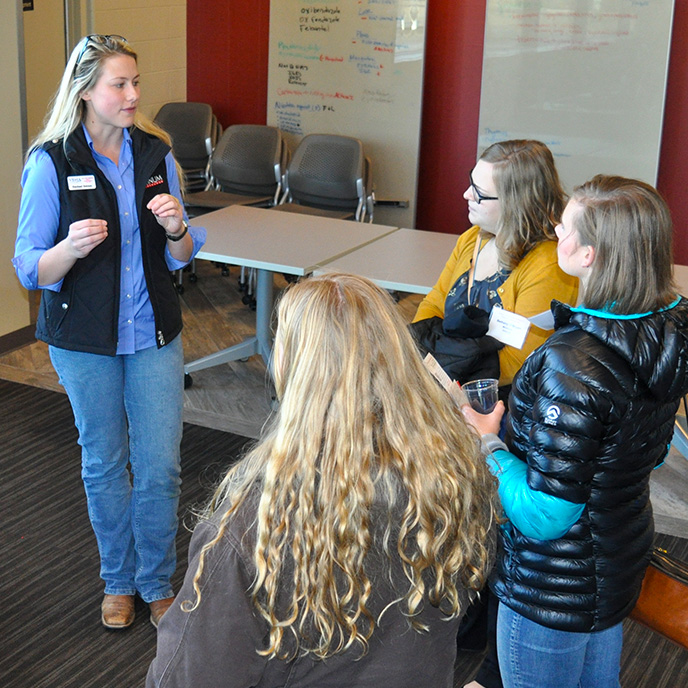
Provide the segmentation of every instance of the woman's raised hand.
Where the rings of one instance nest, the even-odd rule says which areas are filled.
[[[168,234],[175,235],[181,233],[184,219],[183,209],[179,201],[175,196],[168,194],[158,194],[149,201],[147,207],[154,215],[157,221],[165,230]]]
[[[83,258],[90,254],[93,249],[104,241],[108,234],[107,221],[100,219],[89,218],[72,223],[70,226],[68,235],[65,241],[74,258]]]

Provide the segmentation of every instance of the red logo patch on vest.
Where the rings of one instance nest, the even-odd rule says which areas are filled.
[[[146,188],[149,188],[162,184],[164,180],[163,179],[162,175],[155,175],[148,180],[146,184]]]

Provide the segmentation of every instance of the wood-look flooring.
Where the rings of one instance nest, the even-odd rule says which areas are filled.
[[[185,391],[184,421],[253,438],[257,438],[271,411],[272,385],[261,356],[254,356],[245,361],[237,361],[195,372],[192,376],[194,384]],[[219,265],[200,259],[196,263],[197,281],[191,283],[188,272],[184,273],[181,299],[184,327],[182,334],[186,362],[192,361],[232,345],[255,333],[255,312],[242,302],[242,294],[238,287],[240,268],[231,266],[229,275],[223,275]],[[56,391],[63,392],[49,358],[47,344],[37,342],[0,356],[0,378]],[[418,295],[401,295],[399,306],[410,321],[420,300]],[[287,285],[285,280],[279,273],[275,278],[276,295]]]
[[[236,361],[193,373],[193,385],[185,391],[184,421],[253,438],[259,437],[262,427],[270,415],[273,391],[268,373],[260,356],[254,356],[246,361]],[[255,333],[255,313],[243,304],[238,286],[239,268],[231,266],[229,275],[223,275],[220,267],[208,261],[198,260],[196,264],[198,281],[192,283],[187,272],[183,278],[184,289],[181,299],[184,322],[183,339],[186,362],[192,361],[236,343]],[[673,448],[663,467],[653,472],[651,480],[652,497],[657,531],[683,537],[688,534],[688,461]],[[40,341],[0,356],[0,378],[62,392],[48,355],[47,346]],[[398,304],[405,318],[410,321],[421,299],[419,295],[399,294]],[[281,275],[275,275],[276,293],[287,285]]]

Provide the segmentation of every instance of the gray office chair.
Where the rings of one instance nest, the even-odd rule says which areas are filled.
[[[163,105],[153,120],[169,134],[172,140],[172,152],[183,171],[186,193],[205,189],[210,182],[210,159],[214,148],[222,132],[222,128],[212,110],[210,104],[190,102],[171,102]],[[175,280],[178,292],[183,294],[183,270],[177,270]],[[195,261],[192,260],[190,281],[196,282]]]
[[[275,210],[308,214],[343,219],[372,222],[373,200],[371,162],[365,157],[361,141],[355,138],[337,135],[321,134],[310,134],[303,138],[294,153],[285,173],[283,196]]]
[[[268,207],[278,202],[288,154],[286,145],[279,129],[263,125],[233,125],[226,129],[216,146],[210,160],[210,179],[206,189],[200,192],[187,194],[185,201],[188,207],[201,212],[233,205],[244,205]]]
[[[210,180],[209,165],[211,156],[222,130],[209,104],[188,102],[174,102],[164,104],[157,113],[154,121],[169,134],[172,140],[172,150],[185,175],[186,192],[205,189]]]
[[[226,129],[214,149],[210,162],[210,181],[205,190],[186,195],[185,201],[189,215],[197,216],[215,209],[236,205],[263,207],[273,206],[278,202],[282,186],[282,180],[288,160],[288,148],[280,130],[275,127],[263,125],[232,125]],[[243,294],[242,302],[255,309],[255,272],[242,267],[238,285]],[[222,266],[223,274],[228,274],[228,266]]]

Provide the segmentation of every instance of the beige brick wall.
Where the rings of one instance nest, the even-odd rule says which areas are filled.
[[[10,262],[14,249],[20,193],[20,177],[22,166],[22,138],[19,67],[19,41],[21,16],[15,3],[1,2],[0,7],[0,63],[3,71],[2,80],[3,94],[0,100],[0,149],[2,153],[2,163],[0,167],[0,267],[0,337],[28,325],[30,320],[28,294],[19,283]]]
[[[174,101],[186,101],[186,0],[93,0],[93,33],[118,34],[125,36],[139,56],[138,62],[141,75],[141,112],[153,118],[163,103]]]

